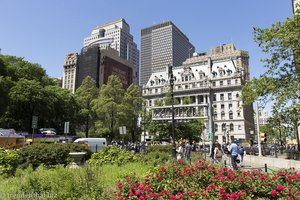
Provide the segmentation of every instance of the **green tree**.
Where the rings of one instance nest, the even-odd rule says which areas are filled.
[[[172,105],[172,101],[171,90],[169,89],[166,94],[165,99],[165,105],[168,105],[166,106],[171,105]],[[178,105],[179,103],[178,99],[174,98],[174,105]]]
[[[262,74],[259,78],[255,78],[247,83],[242,92],[243,100],[245,104],[249,104],[256,100],[258,100],[263,103],[274,101],[274,108],[284,110],[290,105],[288,102],[299,103],[300,89],[300,48],[300,44],[299,40],[300,36],[300,25],[299,21],[300,15],[296,15],[292,18],[290,18],[283,22],[278,22],[270,28],[254,28],[254,38],[264,53],[269,54],[268,58],[262,60],[265,64],[266,72]]]
[[[191,103],[191,99],[190,96],[185,96],[183,99],[183,104],[187,105]]]
[[[155,99],[154,102],[154,106],[163,106],[163,100],[161,99]]]
[[[41,107],[45,106],[47,102],[46,96],[44,94],[43,88],[40,83],[34,80],[20,79],[13,88],[12,87],[9,93],[10,103],[9,113],[7,117],[9,126],[19,128],[23,127],[30,132],[31,130],[31,124],[32,116],[34,115],[38,116],[42,114],[40,111]]]
[[[126,90],[125,94],[124,95],[123,102],[120,106],[120,111],[118,114],[119,124],[122,125],[126,125],[126,126],[130,133],[132,143],[133,142],[135,142],[137,138],[138,133],[137,130],[137,119],[140,114],[141,116],[142,106],[144,103],[144,99],[138,86],[133,84],[131,84]]]
[[[112,141],[116,136],[117,134],[116,128],[120,125],[116,123],[120,121],[118,118],[118,113],[121,109],[121,104],[123,101],[124,93],[124,89],[122,88],[122,84],[119,78],[115,75],[111,75],[108,79],[108,80],[107,84],[103,84],[100,90],[99,96],[93,102],[93,108],[96,112],[98,120],[99,120],[103,123],[97,123],[104,126],[102,129],[109,129],[110,132],[105,136],[109,137]]]
[[[98,93],[98,89],[97,89],[95,80],[89,76],[87,76],[83,81],[79,88],[77,89],[75,93],[75,97],[76,101],[79,106],[80,110],[79,111],[79,121],[80,121],[84,122],[81,124],[85,125],[85,137],[89,137],[89,130],[92,124],[95,119],[95,114],[92,103],[95,98],[96,100]]]

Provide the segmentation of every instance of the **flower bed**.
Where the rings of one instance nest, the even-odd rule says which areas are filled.
[[[300,199],[300,174],[294,169],[283,169],[272,173],[266,173],[260,170],[244,171],[240,170],[234,171],[228,168],[215,166],[200,159],[196,164],[186,165],[182,163],[174,164],[168,167],[159,167],[154,173],[147,175],[142,181],[132,177],[127,177],[125,181],[119,182],[116,194],[116,199],[122,200],[129,199],[168,199],[172,200],[179,199],[259,199]]]

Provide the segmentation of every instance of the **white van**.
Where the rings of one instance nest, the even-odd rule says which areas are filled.
[[[107,146],[107,142],[106,138],[79,138],[75,140],[74,143],[85,144],[86,144],[91,147],[92,152],[96,152]]]

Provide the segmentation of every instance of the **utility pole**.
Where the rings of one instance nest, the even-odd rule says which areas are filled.
[[[258,146],[258,151],[259,155],[257,156],[262,156],[261,147],[260,138],[260,134],[259,119],[259,115],[258,102],[256,102],[256,114],[257,128],[257,134],[258,142],[257,140]]]
[[[168,72],[170,81],[171,95],[171,100],[172,108],[171,106],[172,116],[172,136],[173,142],[172,155],[174,160],[176,160],[176,145],[175,140],[176,142],[175,133],[175,127],[174,110],[174,90],[173,92],[174,86],[174,82],[173,67],[172,65],[168,65]]]

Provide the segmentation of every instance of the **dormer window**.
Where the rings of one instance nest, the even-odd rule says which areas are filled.
[[[232,70],[229,69],[225,72],[227,72],[227,76],[233,75],[232,74]]]
[[[152,86],[154,85],[154,81],[152,79],[150,82],[151,87]]]
[[[217,72],[213,71],[212,74],[214,78],[217,76]]]
[[[225,71],[224,70],[220,70],[219,74],[220,72],[220,77],[223,77],[225,75]]]

